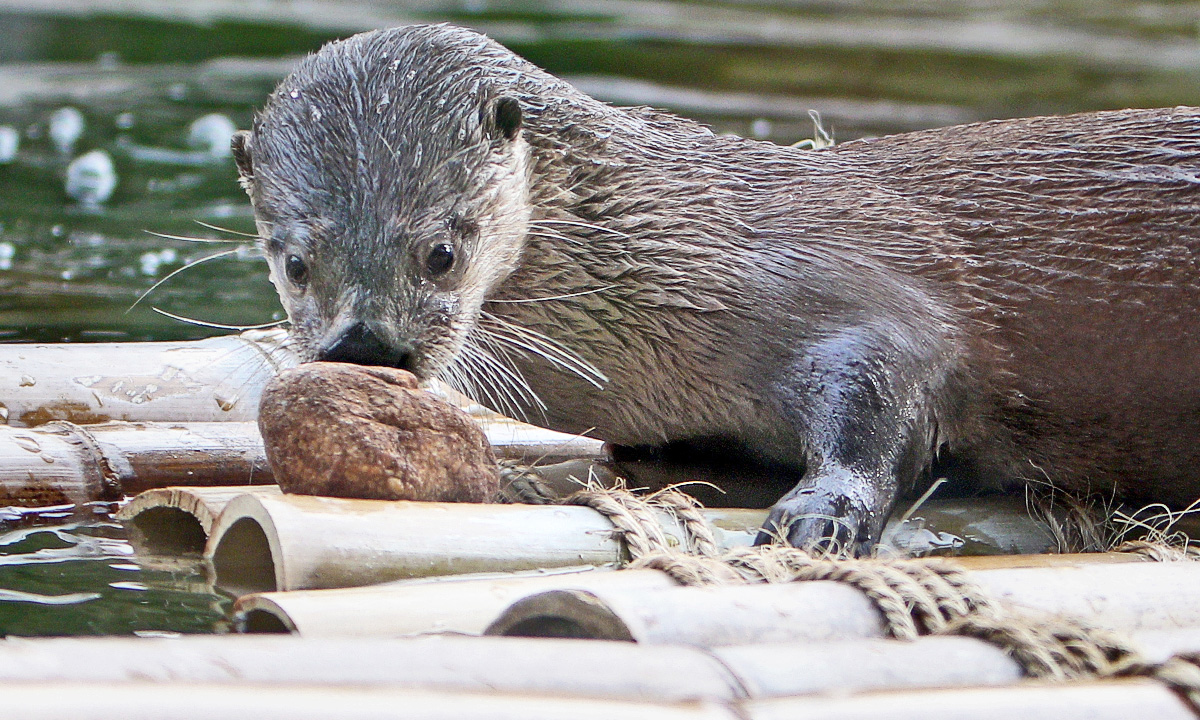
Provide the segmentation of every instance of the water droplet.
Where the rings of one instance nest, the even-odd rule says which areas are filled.
[[[300,96],[300,94],[298,90],[292,90],[289,92],[289,96],[294,99],[298,99]]]
[[[67,106],[58,109],[49,117],[49,133],[51,140],[60,154],[69,155],[83,132],[86,124],[82,113],[76,108]]]
[[[117,177],[111,156],[103,150],[95,150],[73,160],[67,167],[65,189],[68,195],[84,205],[97,205],[104,202],[110,198],[117,184]]]
[[[135,117],[133,113],[129,112],[125,112],[116,116],[115,120],[115,124],[118,129],[125,130],[131,129],[135,123]]]
[[[214,399],[221,410],[227,412],[232,410],[236,405],[239,399],[239,395],[235,393],[230,395],[226,395],[222,392],[214,392]]]
[[[227,157],[232,154],[231,141],[233,135],[236,131],[236,127],[231,119],[222,113],[210,113],[199,118],[192,122],[189,128],[188,142],[189,146],[202,149],[212,157]]]
[[[29,452],[41,454],[41,447],[37,440],[27,435],[17,435],[12,438],[16,444],[23,449]]]
[[[0,164],[7,164],[13,162],[16,158],[19,147],[20,136],[17,130],[10,126],[0,126]]]
[[[19,386],[24,387],[30,387],[35,386],[36,380],[32,376],[28,375],[22,375],[19,380]]]
[[[41,453],[40,457],[46,464],[52,464],[56,461],[53,457],[45,453]]]

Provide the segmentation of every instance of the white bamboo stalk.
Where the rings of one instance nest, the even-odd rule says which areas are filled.
[[[767,585],[679,588],[636,593],[606,588],[549,591],[514,602],[487,630],[487,634],[539,636],[542,622],[556,634],[653,643],[681,643],[707,647],[747,643],[825,640],[884,636],[883,616],[864,594],[844,584],[823,581]],[[970,576],[994,596],[1019,607],[1077,617],[1094,626],[1124,631],[1162,629],[1200,626],[1200,562],[1144,563],[974,571]]]
[[[771,643],[711,649],[563,639],[487,638],[440,635],[408,638],[328,638],[188,636],[168,639],[104,638],[9,639],[0,642],[0,687],[31,683],[123,683],[145,681],[170,685],[211,683],[229,685],[315,687],[353,686],[463,693],[535,694],[657,704],[699,701],[723,703],[808,696],[843,697],[886,690],[907,690],[951,688],[1007,687],[1017,694],[1028,685],[1016,663],[999,648],[969,637],[925,637],[914,641],[868,640],[828,643]],[[1196,652],[1200,647],[1200,628],[1190,628],[1166,644],[1138,633],[1131,640],[1145,655],[1166,657],[1165,650]]]
[[[212,558],[218,586],[236,593],[360,586],[404,578],[480,572],[500,572],[580,565],[620,564],[623,560],[621,545],[609,520],[590,508],[573,506],[489,505],[352,500],[290,495],[269,497],[248,495],[232,499],[214,525],[204,554]],[[719,543],[726,548],[751,544],[766,511],[721,509],[724,527],[713,527]],[[684,536],[674,519],[663,514],[659,519],[677,541]],[[739,523],[730,522],[735,515],[744,519]]]
[[[90,720],[330,720],[381,720],[385,718],[412,720],[602,720],[738,720],[731,710],[717,703],[656,704],[587,698],[443,691],[385,687],[335,686],[164,683],[141,682],[95,683],[64,681],[41,683],[9,683],[0,685],[5,720],[62,720],[69,717]]]
[[[263,384],[281,368],[296,362],[284,346],[285,333],[276,331],[258,331],[188,342],[56,344],[0,344],[0,417],[12,426],[40,425],[51,420],[68,420],[82,425],[115,420],[140,421],[254,421]]]
[[[310,637],[364,637],[397,636],[435,632],[479,635],[510,604],[530,595],[552,589],[608,587],[647,590],[675,587],[674,581],[664,574],[653,570],[613,572],[610,567],[578,566],[512,573],[470,574],[408,580],[344,589],[254,593],[240,597],[234,605],[235,624],[241,633],[288,632]]]
[[[866,693],[858,695],[792,698],[752,701],[741,704],[741,711],[747,720],[941,720],[1123,720],[1150,718],[1156,720],[1196,720],[1196,716],[1183,700],[1165,685],[1152,680],[1111,680],[1067,683],[1027,683],[1014,687],[973,688]]]
[[[632,581],[639,590],[675,587],[664,575],[648,571],[607,572],[604,568],[588,566],[503,574],[445,576],[441,578],[406,580],[352,588],[253,593],[239,597],[233,608],[239,632],[293,632],[307,637],[396,635],[432,632],[480,633],[509,606],[528,596],[550,590],[602,588]],[[1044,556],[1057,559],[1060,564],[1139,562],[1145,559],[1135,554],[1113,553],[1105,554]],[[841,594],[850,606],[861,605],[862,595],[844,589],[830,591]],[[852,632],[829,630],[827,637],[858,636],[862,629]],[[1022,556],[1006,556],[1016,568],[1024,564]],[[999,558],[988,563],[997,567]]]

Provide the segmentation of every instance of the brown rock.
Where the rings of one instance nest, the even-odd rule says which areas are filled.
[[[498,466],[484,434],[467,414],[420,389],[413,374],[402,370],[337,363],[309,363],[283,372],[268,384],[261,399],[259,423],[269,465],[285,493],[396,500],[489,502],[499,490]]]

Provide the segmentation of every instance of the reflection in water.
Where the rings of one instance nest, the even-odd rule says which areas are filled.
[[[150,632],[212,632],[222,625],[228,600],[213,593],[207,586],[202,562],[173,559],[149,567],[153,559],[130,562],[133,551],[119,524],[93,521],[42,527],[27,527],[0,534],[0,635],[59,635],[128,634]]]

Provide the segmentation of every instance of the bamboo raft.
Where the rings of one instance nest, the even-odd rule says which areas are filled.
[[[1038,678],[1016,644],[915,620],[913,637],[897,632],[894,613],[854,572],[801,582],[682,586],[680,573],[660,564],[622,570],[630,561],[655,555],[597,504],[483,505],[352,500],[285,495],[273,484],[253,418],[262,384],[290,361],[277,332],[191,342],[95,345],[97,354],[81,358],[76,346],[0,346],[0,375],[9,393],[0,398],[0,488],[10,505],[33,506],[129,498],[118,514],[141,563],[150,568],[161,556],[200,555],[211,561],[213,585],[232,596],[235,637],[7,639],[0,641],[0,684],[6,717],[381,717],[864,718],[1198,718],[1200,668],[1186,659],[1200,655],[1200,563],[1150,561],[1144,553],[1047,554],[1054,542],[1049,527],[1030,518],[1019,499],[930,500],[915,517],[892,520],[884,534],[892,553],[905,554],[955,546],[956,532],[992,555],[956,558],[950,575],[921,576],[929,587],[959,577],[1015,618],[1047,618],[1092,638],[1117,637],[1108,654],[1138,660],[1104,672]],[[483,427],[498,457],[541,464],[550,485],[563,494],[603,475],[604,448],[599,442],[524,425],[457,398]],[[697,550],[697,522],[717,552],[747,552],[766,511],[735,508],[705,509],[693,519],[666,504],[640,506],[660,551]],[[972,619],[943,599],[945,616]],[[96,366],[122,370],[98,376]]]

